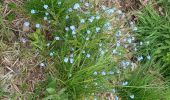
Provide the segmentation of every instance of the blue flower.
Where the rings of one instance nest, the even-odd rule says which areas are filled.
[[[65,63],[67,63],[69,59],[68,57],[65,57],[64,60]]]
[[[123,87],[124,86],[127,86],[128,84],[128,82],[126,81],[124,82],[122,82]]]
[[[61,5],[61,1],[60,2],[59,0],[58,5]]]
[[[70,8],[69,7],[68,12],[72,12],[73,10],[74,9]]]
[[[97,75],[97,74],[96,70],[93,74],[93,75]]]
[[[140,56],[136,59],[139,61],[143,60],[143,56]]]
[[[112,8],[105,11],[107,14],[113,14],[115,12],[115,8]]]
[[[40,28],[42,26],[40,24],[36,24],[35,26],[36,28]]]
[[[68,14],[66,17],[66,20],[70,19],[69,18]]]
[[[69,27],[71,28],[70,29],[73,31],[75,30],[75,26],[73,25]]]
[[[86,37],[87,42],[90,38],[88,37]]]
[[[133,27],[133,31],[137,31],[139,29],[137,27]]]
[[[28,26],[27,27],[31,24],[28,22],[24,22],[24,26]]]
[[[75,3],[73,9],[77,10],[78,9],[80,8],[80,5],[77,3]]]
[[[69,28],[67,27],[64,28],[66,29],[64,30],[69,31]]]
[[[84,5],[88,7],[89,7],[90,4],[86,2]]]
[[[92,55],[88,54],[86,56],[87,58],[91,58],[89,57]]]
[[[150,60],[151,58],[151,56],[149,55],[147,55],[147,59]]]
[[[100,73],[104,76],[107,74],[105,73],[107,72],[103,71]]]
[[[93,16],[92,16],[88,19],[89,21],[90,22],[94,22],[92,21],[96,18]]]
[[[87,30],[87,34],[90,34],[92,32],[89,30]]]
[[[60,37],[56,36],[55,39],[56,40],[60,40]]]
[[[44,19],[45,20],[49,19],[45,16]]]
[[[45,15],[48,16],[50,14],[47,12],[45,12]]]
[[[70,62],[71,64],[74,63],[74,59],[72,58],[70,58]]]
[[[31,14],[35,14],[36,12],[33,8],[31,11]]]
[[[44,5],[44,7],[43,5],[44,9],[48,9],[48,5]]]
[[[100,18],[99,14],[97,17],[96,15],[96,19],[99,20]]]
[[[74,31],[72,31],[72,35],[75,35],[77,33]]]
[[[44,63],[40,63],[40,67],[45,67],[45,64]]]
[[[54,54],[54,52],[50,52],[50,56],[53,56]]]
[[[97,33],[102,29],[100,27],[96,27],[96,31]]]
[[[131,99],[134,99],[135,96],[133,94],[129,96]]]
[[[85,23],[85,21],[86,20],[82,19],[81,18],[80,23]]]
[[[122,14],[122,11],[120,10],[117,11],[118,14]]]
[[[115,48],[112,52],[112,54],[117,54],[117,50]]]

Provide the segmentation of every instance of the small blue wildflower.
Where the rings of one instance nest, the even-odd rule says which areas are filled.
[[[118,14],[122,14],[122,11],[120,10],[117,11]]]
[[[86,2],[84,5],[87,7],[91,6],[90,5],[90,4]]]
[[[137,27],[133,27],[133,31],[137,31],[139,29]]]
[[[84,55],[85,51],[85,50],[83,50],[82,52]]]
[[[128,82],[126,81],[124,82],[122,82],[123,87],[124,86],[127,86],[128,84]]]
[[[114,89],[111,90],[113,91],[111,92],[116,93],[116,90]]]
[[[127,43],[132,43],[132,39],[130,38],[129,37],[127,41],[129,42]]]
[[[50,52],[50,56],[53,56],[54,54],[54,52]]]
[[[36,12],[33,8],[31,11],[31,14],[35,14]]]
[[[122,35],[122,32],[119,30],[116,34],[117,37]]]
[[[68,57],[65,57],[64,60],[65,63],[67,63],[69,59]]]
[[[106,6],[102,5],[101,8],[102,6],[102,10],[106,10],[108,8]]]
[[[88,54],[86,56],[87,58],[91,58],[89,57],[92,55]]]
[[[72,31],[72,35],[75,35],[77,33],[74,31]]]
[[[80,8],[80,5],[77,3],[75,3],[73,9],[77,10],[78,9]]]
[[[113,14],[115,12],[115,8],[110,8],[112,9],[107,9],[105,12],[108,14]]]
[[[44,5],[44,7],[43,5],[44,9],[48,9],[48,5]]]
[[[44,20],[47,20],[49,18],[45,17],[44,16]]]
[[[97,33],[102,29],[100,27],[96,27],[96,31]]]
[[[100,18],[99,14],[98,16],[97,14],[96,19],[99,20]]]
[[[61,5],[61,1],[60,2],[59,0],[58,5]]]
[[[69,28],[67,27],[64,28],[66,29],[64,30],[69,31]]]
[[[96,70],[93,74],[93,75],[97,75],[97,74]]]
[[[70,58],[70,62],[71,64],[75,61],[74,60],[73,58]]]
[[[45,12],[45,15],[48,16],[50,14],[47,12]]]
[[[36,28],[40,28],[42,26],[40,24],[36,24],[35,26]]]
[[[92,32],[89,30],[87,30],[87,34],[90,34]]]
[[[55,39],[56,40],[60,40],[60,37],[56,36]]]
[[[47,43],[48,48],[50,45],[50,43]]]
[[[112,75],[115,73],[113,71],[109,71],[109,74]]]
[[[69,18],[68,14],[66,17],[66,20],[70,19]]]
[[[105,73],[107,72],[103,71],[100,73],[104,76],[107,74]]]
[[[147,55],[147,59],[150,60],[151,58],[151,56],[149,55]]]
[[[116,95],[114,99],[115,100],[119,100],[119,97]]]
[[[24,22],[24,26],[28,26],[27,27],[31,24],[28,22]]]
[[[117,41],[116,46],[119,47],[120,47],[120,41]]]
[[[40,67],[45,67],[45,64],[44,63],[40,63]]]
[[[73,25],[69,27],[71,28],[70,29],[73,31],[75,30],[75,26]]]
[[[86,37],[87,42],[90,38],[88,37]]]
[[[112,24],[111,26],[110,22],[107,22],[104,24],[104,28],[107,30],[111,30],[112,28]]]
[[[93,16],[92,16],[88,19],[89,21],[90,22],[94,22],[92,21],[96,18]]]
[[[80,23],[84,24],[82,23],[85,23],[85,21],[86,20],[82,19],[81,18]]]
[[[103,44],[101,43],[99,43],[100,48]]]
[[[112,54],[117,54],[117,50],[115,48],[112,52]]]
[[[134,99],[135,96],[133,94],[129,96],[131,99]]]
[[[73,10],[74,9],[70,8],[69,7],[68,12],[72,12]]]
[[[132,37],[133,42],[135,39],[135,37]]]
[[[143,45],[143,42],[140,42],[140,45]]]
[[[141,56],[137,57],[138,62],[139,61],[142,61],[143,60],[143,56]]]

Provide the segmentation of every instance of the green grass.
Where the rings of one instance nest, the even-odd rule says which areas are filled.
[[[144,41],[143,45],[138,47],[138,51],[134,54],[144,56],[151,55],[151,60],[144,59],[141,63],[137,62],[135,66],[131,65],[124,69],[121,64],[122,61],[131,61],[127,57],[127,49],[124,48],[124,43],[117,49],[123,55],[112,55],[112,51],[117,47],[113,45],[118,41],[114,34],[121,28],[118,24],[110,31],[108,31],[103,27],[106,22],[113,21],[115,16],[108,15],[101,11],[97,13],[91,8],[85,9],[91,13],[89,14],[84,14],[84,12],[75,10],[69,13],[66,11],[71,7],[73,7],[75,3],[79,3],[82,7],[84,3],[80,3],[79,0],[68,0],[70,1],[60,0],[62,1],[61,5],[58,4],[58,0],[45,0],[41,2],[41,0],[28,0],[30,1],[25,1],[23,6],[26,14],[29,18],[27,20],[30,24],[30,28],[33,29],[32,33],[27,36],[29,40],[28,47],[25,48],[22,43],[12,44],[10,43],[16,41],[12,36],[13,33],[9,30],[4,22],[4,18],[0,17],[0,29],[3,34],[0,34],[1,40],[0,51],[0,55],[5,55],[5,51],[18,51],[19,57],[24,65],[21,73],[21,77],[24,77],[22,84],[19,84],[19,89],[21,93],[16,92],[8,94],[1,90],[0,91],[0,97],[7,96],[7,98],[21,99],[36,100],[82,100],[87,99],[87,100],[96,98],[101,99],[98,95],[102,93],[112,93],[116,98],[116,96],[124,100],[170,100],[170,93],[168,75],[168,65],[170,60],[169,53],[169,25],[168,10],[167,12],[167,16],[161,16],[154,10],[152,6],[147,6],[139,13],[137,25],[138,25],[138,30],[136,34],[137,41]],[[44,72],[43,74],[45,79],[34,84],[34,87],[31,93],[29,89],[30,84],[25,81],[28,77],[29,70],[36,69],[41,70],[40,65],[42,62],[46,66],[41,66]],[[66,31],[64,27],[71,27],[69,26],[74,25],[76,29],[76,35],[72,35],[72,30]],[[92,21],[92,23],[88,22],[88,18],[92,16],[96,16],[100,14],[100,19]],[[161,1],[159,5],[165,5],[165,10],[169,7],[165,2]],[[16,9],[16,4],[10,4],[11,9]],[[41,28],[37,28],[33,27],[38,23],[41,24]],[[81,18],[85,18],[85,24],[80,23]],[[25,62],[30,61],[34,60],[35,62],[30,65]],[[46,4],[50,7],[47,10],[42,7]],[[97,34],[96,32],[96,27],[100,27],[101,29]],[[32,9],[36,10],[36,14],[31,14]],[[13,17],[8,16],[8,21],[13,20]],[[131,35],[131,31],[128,31],[122,39],[128,34]],[[48,17],[48,21],[43,20],[44,16]],[[87,30],[91,30],[91,34],[86,34]],[[65,19],[67,15],[69,15],[69,20]],[[114,20],[114,23],[121,23],[121,22]],[[102,49],[104,54],[98,51]],[[129,82],[125,85],[121,85],[125,82]],[[47,11],[49,15],[44,15]],[[56,36],[60,39],[55,40]],[[85,39],[89,36],[89,40]],[[149,40],[149,44],[145,43]],[[68,61],[64,60],[68,57]],[[38,54],[38,57],[33,57]],[[110,72],[114,72],[111,75]],[[16,56],[14,55],[10,57]],[[35,72],[31,74],[37,73]]]

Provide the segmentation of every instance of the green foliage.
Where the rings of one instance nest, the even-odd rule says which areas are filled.
[[[165,72],[165,76],[169,75],[169,67],[168,69],[169,63],[163,59],[166,58],[167,53],[170,52],[170,32],[170,25],[169,21],[170,21],[168,16],[163,16],[158,13],[153,7],[154,6],[149,5],[145,7],[141,13],[140,15],[139,13],[138,27],[139,29],[136,35],[137,35],[139,41],[143,41],[145,43],[141,46],[139,46],[137,54],[144,55],[151,54],[153,59],[155,62],[160,61],[161,61],[162,65],[160,66],[168,66],[162,71],[167,71]],[[168,13],[168,9],[165,9],[165,14]],[[148,42],[150,43],[147,43]]]
[[[160,63],[151,63],[147,62],[149,63],[143,64],[141,66],[137,66],[140,67],[134,71],[136,72],[132,72],[132,73],[128,80],[130,81],[128,86],[123,87],[119,87],[118,90],[120,93],[121,97],[124,97],[121,99],[131,100],[130,95],[132,95],[132,93],[135,97],[135,100],[148,100],[148,99],[152,100],[156,99],[161,100],[159,99],[168,100],[169,97],[170,99],[169,93],[170,95],[169,89],[168,82],[163,79],[163,76],[160,74],[162,73],[160,68]]]

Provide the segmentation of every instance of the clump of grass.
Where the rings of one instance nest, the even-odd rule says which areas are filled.
[[[139,16],[138,25],[139,30],[138,30],[137,34],[136,34],[139,40],[138,46],[138,48],[139,46],[137,55],[142,55],[144,56],[151,55],[154,61],[161,61],[162,65],[160,66],[169,66],[169,64],[168,60],[165,60],[168,56],[170,44],[169,37],[169,20],[168,16],[163,16],[158,13],[153,7],[154,6],[148,5],[143,10]],[[165,71],[165,76],[169,76],[168,71],[169,71],[169,67],[164,67],[166,68],[161,71]],[[169,13],[168,12],[167,9],[165,7],[165,12]],[[142,45],[139,44],[143,43],[142,44]]]
[[[32,43],[36,49],[38,49],[40,53],[46,57],[45,60],[46,63],[51,63],[53,71],[52,71],[52,79],[56,81],[55,87],[46,87],[47,91],[51,89],[57,91],[63,90],[67,97],[71,99],[86,98],[84,97],[88,98],[93,95],[94,97],[99,93],[107,92],[111,91],[113,87],[111,83],[116,81],[116,75],[114,76],[112,74],[119,70],[119,62],[115,62],[113,59],[115,57],[111,54],[113,53],[117,55],[120,54],[120,55],[117,59],[118,61],[121,59],[127,59],[121,54],[125,53],[124,48],[120,46],[120,40],[115,44],[116,39],[112,37],[115,36],[114,32],[118,31],[119,26],[115,27],[118,29],[112,28],[110,20],[105,18],[112,18],[105,13],[109,13],[112,14],[116,9],[104,7],[105,11],[103,12],[97,11],[95,12],[93,11],[94,7],[92,3],[88,3],[80,2],[77,0],[70,0],[70,2],[53,0],[54,1],[44,1],[36,0],[27,2],[25,7],[30,14],[36,25],[37,31],[30,36]],[[118,18],[124,15],[119,9],[117,17]],[[121,35],[121,31],[117,32],[117,36]],[[120,50],[118,53],[116,49]],[[120,79],[123,80],[124,78]]]
[[[132,51],[136,45],[131,41],[135,41],[134,37],[130,34],[123,34],[121,30],[118,30],[123,26],[116,26],[116,28],[112,28],[112,20],[115,19],[119,21],[124,15],[124,13],[116,8],[108,8],[104,6],[101,6],[101,11],[95,10],[93,3],[81,2],[77,0],[62,1],[54,0],[43,0],[45,1],[37,0],[32,1],[27,1],[25,7],[27,12],[31,18],[30,21],[34,22],[26,22],[28,27],[30,23],[34,25],[35,32],[29,35],[31,43],[34,47],[40,54],[44,56],[44,61],[39,65],[46,68],[50,79],[45,81],[44,84],[39,85],[36,92],[39,96],[35,96],[35,98],[54,99],[72,99],[70,100],[82,99],[99,98],[97,94],[108,92],[115,95],[114,98],[135,99],[157,98],[164,99],[163,95],[167,93],[165,81],[160,78],[153,76],[156,74],[152,74],[148,71],[157,71],[156,75],[160,75],[158,69],[154,70],[154,67],[149,68],[147,64],[146,67],[141,66],[135,67],[136,64],[127,57],[128,53],[128,47],[131,47]],[[138,52],[138,55],[146,55],[148,59],[151,60],[150,56],[147,56],[151,51],[145,52]],[[136,27],[132,26],[133,31],[137,31]],[[143,60],[143,56],[138,58],[139,61]],[[118,14],[114,16],[111,15],[116,12]],[[144,30],[139,27],[139,32]],[[160,85],[156,82],[161,80]],[[153,19],[158,18],[155,15]],[[152,24],[148,24],[153,27]]]

